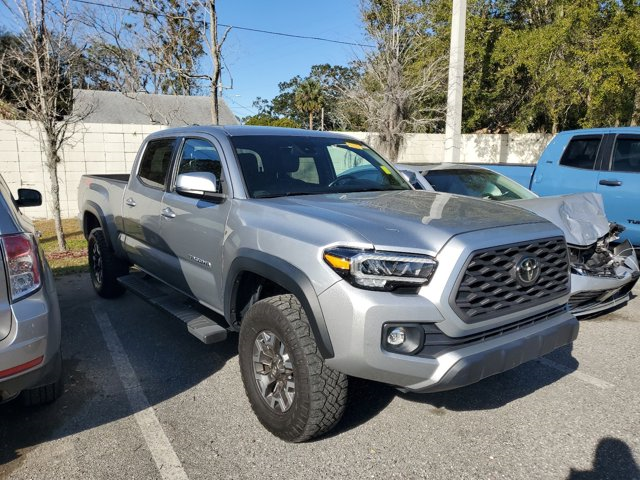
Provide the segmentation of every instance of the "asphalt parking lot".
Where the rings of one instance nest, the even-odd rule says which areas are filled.
[[[353,382],[349,406],[341,424],[327,436],[304,445],[285,444],[265,431],[252,413],[240,380],[235,335],[222,344],[206,346],[187,333],[184,325],[161,314],[129,293],[116,300],[102,300],[93,293],[87,274],[63,277],[57,282],[63,317],[63,344],[66,390],[59,402],[32,410],[14,403],[0,405],[0,478],[22,479],[123,478],[151,479],[260,478],[358,478],[606,479],[640,479],[640,354],[640,297],[621,309],[581,323],[581,333],[574,345],[464,389],[431,395],[403,395],[391,387],[364,381]]]

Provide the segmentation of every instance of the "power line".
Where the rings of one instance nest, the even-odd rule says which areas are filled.
[[[365,48],[375,48],[375,46],[366,44],[338,40],[321,37],[300,35],[266,30],[218,23],[218,26],[240,30],[292,38],[306,39],[331,43],[362,47]],[[74,2],[126,11],[130,13],[137,13],[158,16],[168,17],[171,15],[138,9],[105,4],[89,0],[72,0]]]
[[[227,100],[231,102],[241,108],[247,111],[253,115],[254,115],[258,114],[256,110],[243,105],[236,101],[232,98],[223,96],[223,99]]]

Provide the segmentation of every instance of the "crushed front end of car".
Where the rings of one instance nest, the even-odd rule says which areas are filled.
[[[625,227],[612,223],[608,234],[602,237],[596,242],[587,246],[569,245],[571,265],[572,294],[569,301],[572,312],[577,316],[583,316],[593,314],[625,303],[629,300],[631,291],[640,276],[640,270],[637,257],[633,247],[628,240],[619,244],[614,244]]]
[[[596,193],[580,193],[577,194],[521,200],[508,202],[533,212],[550,221],[563,230],[569,249],[571,268],[571,296],[569,302],[572,313],[577,316],[587,316],[626,303],[630,298],[630,294],[640,275],[639,263],[634,249],[629,241],[618,243],[624,227],[618,224],[609,222],[606,217],[602,197]]]

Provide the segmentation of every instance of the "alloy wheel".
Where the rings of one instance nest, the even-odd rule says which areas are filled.
[[[101,285],[103,280],[103,273],[102,256],[98,245],[96,241],[93,245],[91,254],[92,264],[92,268],[95,280],[97,284]]]
[[[265,329],[257,335],[253,348],[253,369],[255,381],[262,398],[270,408],[279,413],[286,413],[291,407],[295,397],[295,380],[292,360],[287,347],[276,334]]]

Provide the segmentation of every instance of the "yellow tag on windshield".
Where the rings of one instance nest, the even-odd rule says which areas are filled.
[[[382,165],[380,166],[382,167],[380,167],[383,172],[388,175],[391,175],[391,171],[386,166]]]
[[[346,145],[351,148],[358,149],[363,149],[363,146],[359,144],[351,142],[345,142]]]

